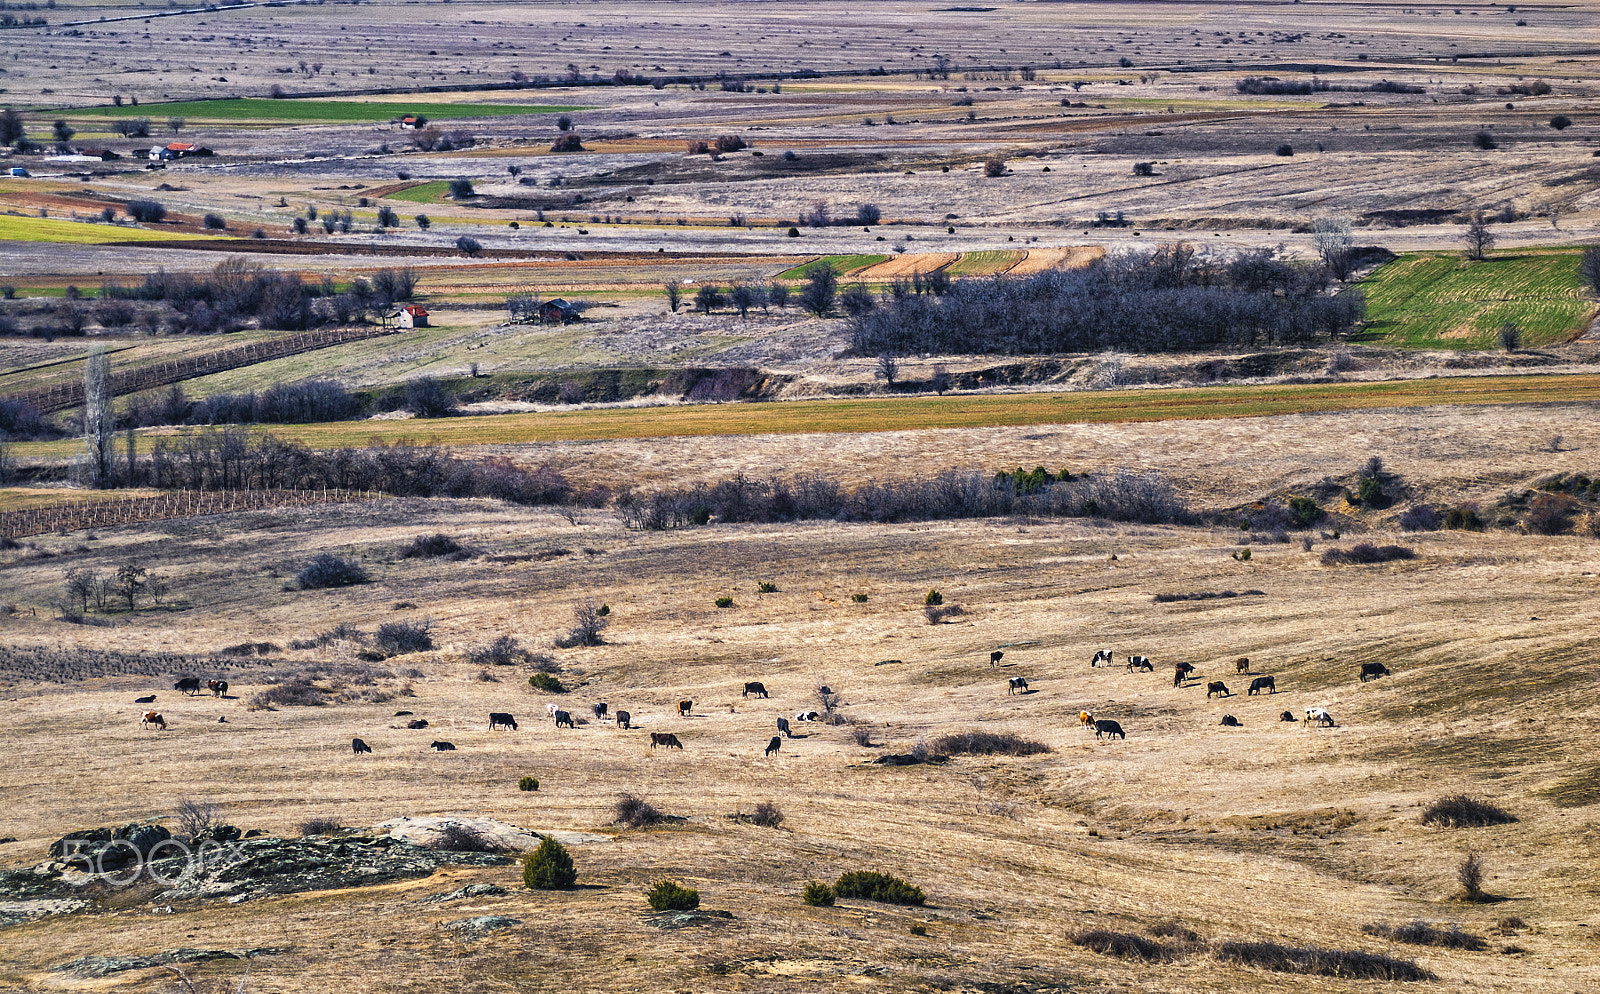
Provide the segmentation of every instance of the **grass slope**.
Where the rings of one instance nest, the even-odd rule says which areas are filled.
[[[300,121],[334,123],[357,123],[389,120],[408,114],[421,114],[434,121],[464,118],[556,113],[587,109],[579,106],[454,103],[404,103],[248,98],[230,99],[76,109],[61,112],[72,116],[117,117],[183,116],[194,121]]]
[[[1451,254],[1407,254],[1374,272],[1363,284],[1371,324],[1356,340],[1408,347],[1480,349],[1496,347],[1495,334],[1502,324],[1514,321],[1523,331],[1523,346],[1536,347],[1562,341],[1593,317],[1597,305],[1583,297],[1576,272],[1578,253],[1570,251],[1530,251],[1492,257],[1480,262],[1469,262]]]

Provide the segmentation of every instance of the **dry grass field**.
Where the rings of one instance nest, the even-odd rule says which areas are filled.
[[[145,885],[104,895],[92,911],[8,926],[1,983],[23,990],[174,990],[177,978],[156,968],[92,978],[53,969],[84,954],[142,955],[177,949],[259,948],[246,989],[270,991],[642,987],[719,991],[815,986],[896,990],[1294,990],[1309,978],[1224,964],[1202,948],[1168,963],[1128,962],[1073,946],[1071,936],[1097,929],[1144,934],[1176,922],[1212,942],[1249,939],[1411,958],[1438,978],[1417,989],[1564,992],[1593,985],[1600,957],[1590,926],[1595,838],[1584,818],[1599,758],[1589,739],[1600,547],[1591,539],[1452,532],[1387,534],[1373,517],[1336,542],[1312,530],[1313,549],[1259,542],[1238,562],[1237,530],[1022,519],[906,525],[719,526],[664,533],[626,532],[604,511],[574,521],[486,502],[394,501],[364,507],[256,513],[44,538],[1,555],[7,598],[23,610],[0,620],[5,646],[205,654],[245,641],[287,645],[338,625],[427,620],[437,649],[364,664],[353,642],[213,663],[233,685],[226,700],[170,693],[169,676],[42,683],[9,669],[3,713],[18,761],[4,765],[6,867],[36,865],[50,839],[87,827],[167,817],[185,796],[214,800],[227,822],[292,837],[313,816],[356,828],[403,815],[487,815],[531,829],[599,835],[571,845],[581,888],[557,893],[522,890],[516,868],[459,869],[372,887],[248,899],[164,901]],[[959,464],[1070,463],[1146,451],[1207,506],[1234,500],[1243,474],[1298,465],[1306,483],[1380,451],[1409,488],[1443,497],[1481,497],[1589,463],[1590,446],[1540,452],[1549,431],[1580,432],[1587,406],[1414,418],[1381,414],[1354,432],[1337,417],[1086,427],[1082,431],[894,437],[902,454],[924,447]],[[110,615],[117,628],[72,627],[50,618],[66,568],[111,569],[136,558],[172,583],[164,608]],[[553,650],[570,694],[534,693],[522,668],[472,665],[466,652],[505,633],[545,650],[587,597],[612,608],[602,647]],[[958,756],[945,765],[878,767],[872,758],[966,730],[1009,731],[1051,747],[1030,758]],[[846,899],[829,909],[803,906],[801,884],[858,868],[893,872],[926,890],[924,908]],[[251,711],[251,697],[296,672],[315,672],[322,687],[360,691],[370,671],[394,699]],[[1423,805],[1461,791],[1494,800],[1521,820],[1505,827],[1445,829],[1418,823]],[[642,890],[663,877],[700,889],[703,907],[732,913],[675,929],[648,914]],[[376,582],[332,591],[286,591],[286,579],[321,550],[361,560]],[[1458,924],[1489,942],[1482,952],[1415,946],[1363,934],[1363,925]],[[842,692],[846,726],[802,725],[772,758],[761,755],[775,718],[814,706],[818,682]],[[1375,566],[1321,566],[1320,553],[1360,538],[1414,547],[1416,560]],[[820,463],[866,475],[886,449],[817,436],[802,444]],[[687,821],[628,831],[611,824],[613,801],[626,790]],[[599,700],[632,712],[638,731],[595,721],[556,731],[543,713],[552,700],[582,716]],[[1491,905],[1454,901],[1456,866],[1470,849],[1486,859]],[[429,532],[447,532],[472,551],[464,561],[401,558],[399,549]],[[478,940],[451,939],[440,923],[490,913],[522,922]],[[1155,674],[1088,666],[1100,647],[1152,656]],[[420,900],[473,882],[502,885],[507,892],[439,906]],[[1128,739],[1098,741],[1076,721],[1083,708],[1121,722]],[[243,963],[189,965],[200,987],[235,983]],[[134,697],[153,691],[171,728],[141,731]],[[786,816],[778,830],[728,820],[770,799]],[[1277,678],[1276,694],[1249,697],[1232,661]],[[930,626],[920,608],[929,588],[965,613]],[[809,467],[746,441],[754,471]],[[1156,604],[1155,594],[1261,590],[1231,599]],[[1277,721],[1317,705],[1335,715],[1332,729]],[[652,457],[693,468],[697,450],[677,441]],[[1369,990],[1373,981],[1309,977],[1331,991]],[[676,733],[684,751],[650,751],[650,731]],[[518,731],[487,731],[489,710],[516,713]],[[1172,687],[1173,663],[1192,662],[1200,682]],[[745,680],[765,681],[771,700],[741,698]],[[1357,669],[1381,661],[1392,675],[1363,684]],[[422,732],[403,729],[397,707],[431,721]],[[1008,697],[1005,680],[1020,674],[1032,692]],[[352,735],[373,745],[373,756],[349,755]],[[1207,698],[1209,680],[1226,681],[1231,697]]]

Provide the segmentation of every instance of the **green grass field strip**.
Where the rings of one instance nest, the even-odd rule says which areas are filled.
[[[779,279],[806,279],[813,268],[819,265],[831,265],[839,275],[848,275],[853,272],[885,261],[890,256],[875,254],[854,254],[850,255],[832,255],[819,258],[776,274]]]
[[[132,106],[66,109],[55,112],[70,117],[129,117],[182,116],[197,121],[296,121],[338,123],[383,122],[409,114],[420,114],[434,121],[466,118],[558,113],[590,109],[576,106],[463,103],[407,103],[254,98],[234,98],[208,101],[190,101]]]
[[[127,228],[114,225],[73,221],[53,218],[26,217],[0,214],[0,241],[43,242],[65,244],[109,244],[131,242],[183,240],[202,240],[209,236],[178,232],[154,231],[142,228]],[[37,295],[52,295],[41,290]]]
[[[953,276],[989,276],[1006,270],[1020,262],[1026,253],[1020,250],[997,250],[993,251],[968,252],[962,253],[959,259],[946,268],[946,272]]]
[[[1482,262],[1468,262],[1452,254],[1407,254],[1375,271],[1363,284],[1370,326],[1355,339],[1407,347],[1479,349],[1495,347],[1497,330],[1508,321],[1522,328],[1524,347],[1536,347],[1564,341],[1594,316],[1598,305],[1584,297],[1577,274],[1578,253],[1572,251],[1525,251],[1494,256]]]
[[[1546,403],[1592,403],[1600,400],[1600,374],[1587,375],[1466,377],[1362,383],[1218,387],[1170,390],[923,397],[630,408],[380,422],[366,421],[255,427],[318,448],[365,445],[370,439],[431,441],[452,446],[492,445],[559,441],[809,433],[851,433],[979,427],[1217,419],[1420,406]],[[81,450],[81,441],[15,443],[11,448],[18,460],[65,458]],[[154,429],[154,434],[172,434],[174,429]]]
[[[421,204],[429,204],[438,202],[449,190],[450,180],[438,180],[420,183],[387,195],[382,199],[401,200]]]

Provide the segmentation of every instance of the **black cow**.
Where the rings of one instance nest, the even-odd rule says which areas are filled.
[[[651,735],[651,748],[653,750],[660,746],[664,748],[676,748],[681,751],[683,747],[681,743],[673,733],[653,733]]]
[[[1362,683],[1367,682],[1369,678],[1374,679],[1382,676],[1391,675],[1390,672],[1383,664],[1374,662],[1369,662],[1361,664],[1360,679]]]
[[[1275,693],[1275,678],[1271,675],[1254,678],[1247,691],[1247,696],[1252,695],[1257,695],[1260,691],[1264,689],[1271,693]]]
[[[1280,713],[1280,722],[1297,722],[1298,718],[1290,711],[1286,710]]]
[[[192,696],[199,693],[201,686],[200,681],[198,677],[185,677],[178,680],[174,685],[174,690],[183,692]]]
[[[592,706],[592,711],[597,721],[604,721],[609,711],[607,702],[598,702]]]
[[[1096,719],[1095,722],[1097,739],[1104,735],[1111,737],[1120,737],[1126,740],[1125,732],[1117,721],[1106,719]]]
[[[135,699],[135,703],[144,704],[153,703],[156,699],[156,695],[152,694],[147,696]]]
[[[793,738],[788,719],[780,717],[776,719],[778,730],[786,737]]]
[[[431,743],[431,748],[438,752],[449,751],[456,751],[456,747],[450,742],[441,740]]]
[[[765,750],[765,756],[769,757],[775,752],[780,750],[783,737],[774,735],[771,739]]]
[[[1011,678],[1008,683],[1008,695],[1017,693],[1028,694],[1028,684],[1024,677],[1019,676]]]
[[[407,716],[411,716],[415,713],[410,710],[401,710],[396,712],[395,713],[395,717]]]
[[[429,727],[429,722],[425,719],[413,719],[407,723],[407,729],[423,729]]]
[[[517,723],[512,715],[508,713],[492,712],[489,716],[489,720],[490,730],[494,730],[498,727],[502,726],[509,727],[512,731],[517,730]]]
[[[567,727],[575,729],[575,724],[569,712],[562,710],[558,710],[554,712],[555,727],[560,728],[564,723]]]
[[[990,666],[992,667],[996,666],[1000,662],[1004,655],[1003,651],[995,650],[990,653]]]
[[[365,753],[372,753],[371,747],[360,738],[353,738],[351,742],[353,753],[357,755]]]
[[[616,723],[618,727],[625,729],[631,729],[631,716],[630,712],[623,710],[618,710],[615,714]]]
[[[1236,717],[1230,714],[1225,714],[1222,718],[1220,724],[1229,727],[1243,727]]]
[[[1230,697],[1231,693],[1224,682],[1218,681],[1208,682],[1208,688],[1207,695],[1208,699],[1214,694]]]
[[[763,683],[759,682],[745,682],[742,697],[748,697],[753,694],[761,698],[769,698],[769,694]]]

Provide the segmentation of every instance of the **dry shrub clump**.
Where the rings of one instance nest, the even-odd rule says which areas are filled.
[[[927,744],[932,753],[943,755],[996,755],[1027,756],[1051,751],[1047,745],[1020,737],[1014,733],[1004,732],[973,731],[943,735]]]
[[[1518,822],[1518,818],[1493,803],[1483,799],[1463,794],[1444,797],[1429,804],[1422,813],[1421,820],[1423,824],[1445,827],[1484,827]]]
[[[434,643],[429,632],[431,625],[427,622],[420,623],[408,622],[392,622],[380,625],[375,638],[375,644],[382,650],[390,655],[394,655],[433,650]]]
[[[1103,930],[1091,930],[1072,936],[1070,940],[1075,944],[1101,954],[1115,956],[1119,958],[1147,962],[1165,962],[1174,959],[1182,951],[1176,947],[1137,934]]]
[[[485,853],[500,852],[505,848],[490,836],[473,826],[453,822],[446,825],[430,843],[429,847],[440,851]]]
[[[1243,596],[1265,596],[1264,591],[1252,589],[1241,592],[1226,590],[1218,592],[1210,591],[1203,591],[1183,593],[1158,593],[1153,598],[1154,603],[1163,603],[1217,599],[1228,599]]]
[[[956,617],[965,614],[964,608],[959,604],[927,604],[924,608],[925,617],[930,625],[940,624],[943,620],[949,617]]]
[[[1436,979],[1435,975],[1410,960],[1354,950],[1339,950],[1310,946],[1304,947],[1288,946],[1273,942],[1223,941],[1212,946],[1213,955],[1220,962],[1258,968],[1277,972],[1359,979],[1402,981],[1426,981]]]
[[[1478,951],[1488,948],[1486,940],[1480,936],[1464,931],[1459,924],[1451,924],[1448,928],[1440,927],[1418,919],[1406,925],[1390,926],[1386,923],[1367,924],[1362,927],[1362,933],[1409,944]]]
[[[436,533],[431,535],[419,536],[400,551],[401,558],[424,558],[447,557],[454,560],[469,558],[471,554],[452,537],[441,533]]]
[[[330,588],[364,584],[371,581],[368,572],[358,564],[329,553],[322,553],[315,557],[296,574],[296,583],[300,589],[305,590]]]
[[[665,820],[667,816],[647,801],[631,793],[625,793],[616,800],[613,808],[614,822],[628,828],[635,828],[649,826]]]
[[[320,816],[302,821],[299,826],[301,836],[314,836],[331,834],[341,830],[342,826],[335,818]]]
[[[764,801],[757,804],[752,813],[744,818],[748,823],[763,827],[776,828],[780,826],[785,818],[783,813],[772,801]]]
[[[1324,553],[1321,559],[1323,565],[1373,564],[1399,560],[1410,560],[1416,557],[1415,551],[1411,548],[1394,545],[1379,546],[1363,542],[1352,546],[1349,550],[1331,549]]]
[[[328,701],[328,693],[308,681],[296,679],[275,686],[253,696],[248,704],[252,710],[262,710],[288,706],[321,706]]]

